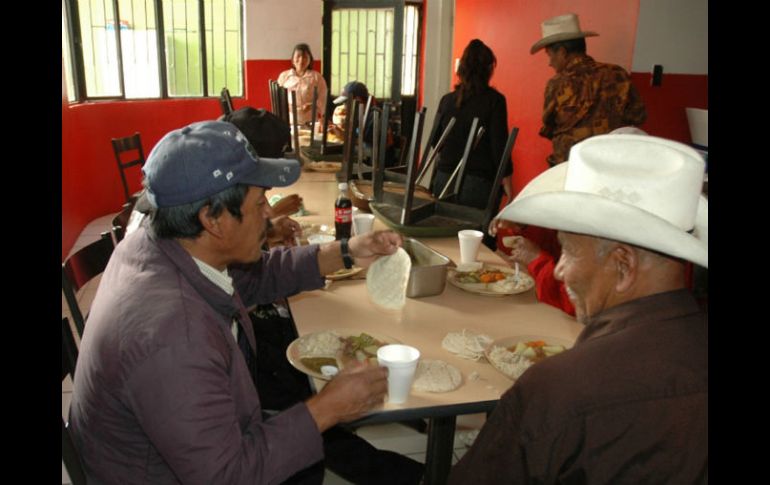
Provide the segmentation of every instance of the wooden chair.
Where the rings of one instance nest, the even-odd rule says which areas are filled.
[[[68,257],[62,265],[62,289],[78,333],[82,337],[86,318],[83,315],[78,304],[76,296],[77,291],[96,276],[102,273],[105,269],[114,249],[114,244],[110,232],[104,232],[98,240],[82,248]]]
[[[125,170],[129,168],[137,165],[141,168],[145,162],[145,156],[142,147],[140,135],[138,132],[131,136],[122,138],[113,138],[112,141],[113,148],[124,190],[126,201],[129,202],[137,195],[132,196],[129,191],[125,174]],[[127,156],[128,160],[123,162],[124,152],[131,152],[136,151],[136,157]]]
[[[62,451],[62,458],[68,474],[73,485],[82,485],[86,483],[84,468],[78,452],[75,446],[69,431],[68,424],[62,416],[61,423]],[[74,380],[75,367],[77,359],[78,353],[73,334],[67,318],[62,318],[62,382],[68,374]]]
[[[219,100],[223,115],[227,115],[233,112],[234,110],[231,96],[227,87],[223,87],[221,91]]]
[[[135,202],[127,202],[123,207],[120,213],[115,216],[112,221],[112,230],[113,241],[116,246],[125,236],[128,224],[135,205]]]

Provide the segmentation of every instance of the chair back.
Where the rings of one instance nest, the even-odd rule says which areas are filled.
[[[78,304],[76,296],[77,291],[93,278],[104,271],[113,252],[114,246],[110,232],[106,232],[101,235],[100,239],[87,245],[68,257],[62,265],[62,289],[78,333],[82,337],[85,323],[85,319]]]
[[[127,227],[134,209],[135,203],[133,202],[127,202],[119,213],[112,219],[112,233],[114,240],[114,244],[119,243],[125,236]]]
[[[86,483],[84,468],[78,452],[71,437],[67,422],[62,417],[61,422],[62,452],[62,460],[64,463],[72,485],[80,485]],[[74,380],[75,365],[77,360],[78,352],[72,331],[67,318],[62,318],[62,382],[68,374]]]
[[[122,138],[114,138],[111,140],[123,187],[127,203],[131,201],[132,197],[129,191],[127,180],[125,174],[126,169],[137,165],[141,168],[145,162],[145,157],[141,142],[140,134],[138,132],[131,136]],[[125,154],[132,151],[136,151],[135,155]]]
[[[229,91],[227,87],[223,87],[221,91],[219,100],[223,115],[227,115],[233,112],[234,110],[231,97]]]

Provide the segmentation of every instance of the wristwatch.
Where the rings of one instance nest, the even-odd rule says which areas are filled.
[[[348,238],[342,238],[340,241],[340,246],[341,254],[345,269],[353,268],[354,262],[350,254],[349,249]]]

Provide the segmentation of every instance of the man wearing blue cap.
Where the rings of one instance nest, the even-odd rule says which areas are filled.
[[[324,275],[353,264],[366,266],[379,256],[394,253],[402,241],[396,233],[383,231],[328,244],[262,251],[269,213],[264,191],[296,182],[300,168],[295,160],[260,158],[241,132],[228,122],[199,122],[169,133],[155,146],[143,169],[151,211],[149,219],[118,245],[101,281],[82,340],[70,411],[70,426],[90,483],[278,483],[323,458],[321,432],[340,422],[353,420],[384,400],[387,371],[376,367],[362,367],[342,372],[318,394],[265,421],[252,379],[255,340],[246,307],[324,286]]]
[[[347,83],[338,97],[334,99],[333,103],[336,107],[332,118],[334,122],[330,127],[332,133],[339,137],[343,137],[347,122],[347,101],[352,98],[360,103],[359,117],[364,111],[370,95],[367,86],[363,83],[355,80]],[[371,104],[366,115],[363,134],[364,150],[366,154],[367,163],[371,164],[371,155],[374,133],[374,111],[381,109],[373,96]],[[397,157],[393,131],[389,125],[387,133],[385,147],[385,167],[396,165]],[[357,134],[359,128],[355,128]]]

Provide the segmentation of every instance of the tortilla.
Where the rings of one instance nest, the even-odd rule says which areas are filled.
[[[387,309],[397,310],[404,307],[406,300],[406,293],[411,267],[411,260],[407,252],[401,247],[394,254],[378,258],[369,268],[366,277],[366,282],[368,294],[374,303]]]
[[[417,391],[434,392],[436,393],[452,391],[458,388],[462,382],[462,374],[457,368],[441,360],[420,360],[416,370],[412,388]]]
[[[459,357],[471,360],[477,360],[483,356],[486,349],[494,340],[489,336],[484,334],[476,334],[465,329],[461,332],[448,333],[442,341],[442,347],[446,350],[459,356]]]

